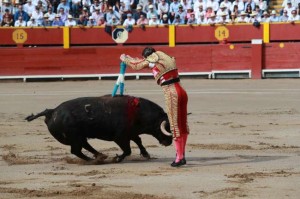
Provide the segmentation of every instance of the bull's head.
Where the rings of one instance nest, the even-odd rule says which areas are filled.
[[[160,144],[165,145],[163,146],[168,146],[172,144],[173,135],[170,130],[170,126],[168,121],[164,120],[160,123],[160,132],[158,136],[157,137],[158,141],[159,139]]]

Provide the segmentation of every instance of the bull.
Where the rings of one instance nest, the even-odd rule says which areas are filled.
[[[151,135],[158,140],[161,145],[168,146],[172,144],[172,135],[170,132],[170,127],[167,115],[161,107],[155,103],[146,99],[130,96],[119,96],[112,97],[109,95],[98,97],[84,97],[71,100],[62,103],[54,109],[48,109],[35,115],[31,115],[25,118],[28,122],[45,115],[45,122],[49,131],[56,140],[65,145],[70,145],[71,149],[71,153],[84,160],[91,161],[101,156],[104,160],[107,156],[97,151],[88,143],[88,139],[95,138],[108,141],[114,141],[121,149],[124,152],[114,158],[115,162],[121,162],[127,156],[131,155],[131,151],[130,142],[131,140],[137,144],[143,157],[150,158],[149,154],[143,145],[140,136],[142,134],[147,134]],[[93,154],[95,158],[91,158],[82,153],[82,148]]]

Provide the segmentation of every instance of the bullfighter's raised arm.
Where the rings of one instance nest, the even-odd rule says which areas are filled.
[[[149,66],[149,61],[145,60],[147,59],[133,58],[127,55],[123,54],[122,54],[120,58],[125,62],[127,66],[129,66],[134,70],[139,70]]]

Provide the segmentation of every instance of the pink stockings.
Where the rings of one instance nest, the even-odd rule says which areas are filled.
[[[187,140],[188,134],[182,134],[181,136],[176,138],[174,142],[175,143],[176,153],[176,159],[175,161],[176,163],[183,159],[185,155],[185,148]]]

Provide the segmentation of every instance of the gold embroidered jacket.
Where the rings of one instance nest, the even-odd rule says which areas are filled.
[[[168,55],[163,52],[159,51],[156,51],[149,56],[145,59],[134,58],[127,56],[126,57],[124,61],[128,66],[135,70],[139,70],[149,66],[149,64],[154,64],[155,72],[155,74],[153,70],[154,77],[157,82],[164,74],[165,74],[170,71],[175,70],[177,69],[176,64],[175,58]]]

